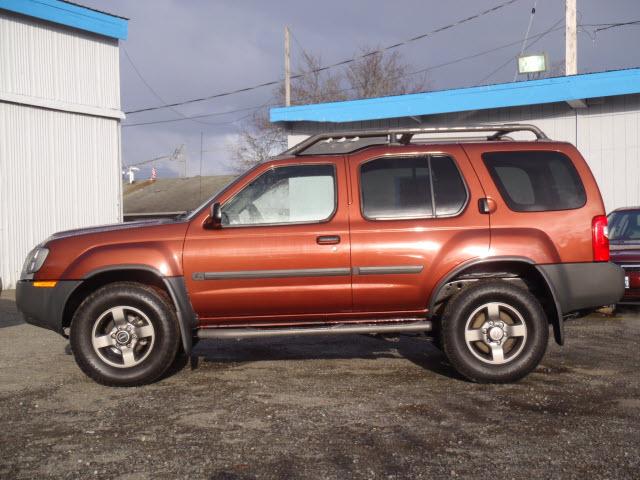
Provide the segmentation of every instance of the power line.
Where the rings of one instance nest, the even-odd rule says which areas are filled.
[[[126,57],[134,71],[142,82],[153,95],[165,105],[168,103],[153,88],[146,80],[137,67],[135,63],[124,46],[121,46],[124,52]],[[190,117],[185,115],[181,112],[174,108],[170,106],[168,106],[169,109],[181,117],[186,120],[190,120],[196,123],[203,124],[209,124],[206,122],[199,121],[194,119],[196,117]]]
[[[613,28],[640,24],[640,20],[634,20],[632,21],[612,23],[585,24],[580,26],[587,27],[602,27],[595,29],[596,32]]]
[[[275,106],[275,104],[270,104],[266,104],[221,112],[217,112],[192,116],[188,116],[183,118],[179,118],[159,120],[127,124],[123,124],[122,127],[130,127],[148,125],[176,122],[186,120],[218,116],[247,111],[252,111],[271,106]],[[250,114],[228,122],[206,122],[207,125],[214,126],[219,126],[232,124],[245,118],[249,118]]]
[[[446,62],[426,67],[393,78],[390,80],[395,80],[441,68],[473,59],[513,46],[521,44],[521,40],[519,39],[514,41],[486,50],[451,60]],[[543,37],[550,33],[560,30],[565,27],[554,28],[560,21],[549,29],[543,32],[530,36],[530,40],[534,40],[530,45],[534,44]],[[355,86],[351,88],[338,90],[337,92],[344,92],[352,90],[355,90]],[[511,57],[508,61],[512,61]]]
[[[563,27],[556,28],[559,24],[563,22],[566,18],[562,17],[548,29],[548,30],[537,36],[538,38],[534,41],[529,44],[530,47],[550,33],[562,29]],[[502,64],[486,76],[481,79],[479,83],[481,84],[487,80],[515,59],[511,56],[507,61]]]
[[[522,56],[527,45],[528,38],[535,14],[536,12],[537,0],[535,0],[531,12],[527,28],[520,52]],[[517,78],[518,72],[517,67],[514,76],[513,81],[515,82]]]
[[[181,118],[161,120],[155,121],[144,122],[129,124],[125,124],[121,127],[132,127],[157,124],[170,123],[187,120],[192,120],[191,116],[186,118]],[[206,122],[206,125],[213,126],[225,126],[232,125],[251,116],[253,114],[248,114],[231,121],[223,122]],[[252,110],[257,110],[257,108],[252,108]]]
[[[495,6],[470,16],[428,32],[416,36],[400,42],[347,59],[296,75],[292,75],[292,79],[300,78],[309,74],[316,73],[352,63],[356,61],[370,56],[401,47],[410,43],[427,38],[492,13],[521,0],[507,0]],[[233,95],[270,86],[277,85],[282,80],[273,80],[256,85],[198,98],[157,106],[143,108],[124,112],[128,114],[139,113],[184,105]]]
[[[312,57],[302,45],[293,31],[294,30],[290,30],[291,35],[294,40],[294,41],[302,53],[302,55],[309,64],[312,59]],[[301,71],[301,75],[304,76],[312,72]]]
[[[446,62],[426,67],[390,79],[395,80],[427,72],[480,57],[509,47],[521,44],[521,38],[496,47],[486,50],[454,59]],[[272,106],[278,106],[272,102],[260,105],[233,110],[200,115],[191,118],[201,118],[213,116],[223,115],[245,111],[253,111]],[[124,127],[131,127],[143,125],[147,125],[176,122],[185,120],[181,118],[161,120],[121,125]],[[555,28],[559,21],[554,26],[543,32],[530,36],[533,41],[530,45],[534,44],[543,37],[550,33],[557,31],[564,27]],[[329,93],[341,93],[351,91],[357,89],[354,87],[335,90]],[[250,116],[248,115],[229,122],[224,122],[217,125],[227,125],[241,120]],[[513,60],[511,57],[507,63]],[[503,64],[500,69],[507,65]]]

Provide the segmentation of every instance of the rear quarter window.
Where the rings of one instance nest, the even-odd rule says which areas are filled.
[[[581,208],[586,202],[586,194],[582,181],[571,160],[564,153],[549,151],[511,151],[507,152],[487,152],[481,156],[504,201],[511,210],[518,212],[532,212],[566,210]]]

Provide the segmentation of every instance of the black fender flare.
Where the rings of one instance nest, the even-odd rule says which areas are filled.
[[[445,286],[463,271],[473,266],[481,264],[507,262],[525,264],[530,267],[534,267],[544,281],[553,300],[555,308],[556,314],[549,320],[553,327],[554,337],[555,341],[560,345],[564,345],[565,338],[563,312],[558,297],[553,284],[544,270],[540,268],[536,263],[527,257],[517,256],[496,256],[470,260],[462,263],[452,270],[439,281],[433,291],[428,306],[428,311],[432,312],[439,295]]]
[[[193,332],[197,324],[197,318],[190,301],[183,276],[165,276],[157,269],[148,265],[140,264],[119,264],[97,269],[90,272],[84,276],[83,280],[88,280],[98,275],[106,272],[127,271],[143,271],[151,273],[162,281],[167,290],[176,310],[176,314],[181,334],[184,351],[186,355],[190,355],[193,345]]]

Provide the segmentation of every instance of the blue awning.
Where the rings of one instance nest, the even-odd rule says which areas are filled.
[[[269,111],[271,122],[293,122],[300,121],[323,122],[349,122],[428,115],[456,112],[572,101],[601,97],[640,93],[640,68],[620,70],[483,86],[358,100],[273,108]]]
[[[79,5],[58,0],[0,0],[0,8],[27,16],[83,30],[118,39],[126,39],[128,31],[128,20],[124,18],[98,11]]]

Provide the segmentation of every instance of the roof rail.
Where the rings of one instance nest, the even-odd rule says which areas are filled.
[[[322,133],[312,136],[284,152],[280,156],[297,156],[305,153],[310,154],[349,153],[369,146],[385,144],[399,144],[406,145],[410,143],[414,135],[423,134],[458,133],[495,132],[485,138],[490,141],[500,140],[510,133],[521,131],[528,131],[533,133],[537,140],[549,140],[541,129],[533,125],[527,124],[496,124],[491,125],[456,126],[450,127],[429,127],[395,128]],[[312,148],[322,142],[323,148]]]

